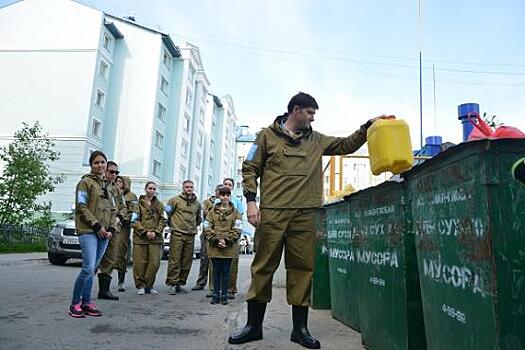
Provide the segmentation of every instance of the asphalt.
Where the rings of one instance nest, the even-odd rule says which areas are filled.
[[[211,306],[203,291],[173,296],[167,294],[167,288],[163,283],[167,264],[163,260],[157,279],[158,296],[139,296],[135,293],[130,279],[127,280],[128,291],[118,294],[122,297],[119,302],[101,300],[97,302],[104,315],[100,318],[72,319],[66,314],[73,281],[82,262],[73,260],[64,266],[49,265],[45,252],[28,254],[0,254],[0,278],[2,285],[0,292],[0,349],[7,349],[215,349],[305,349],[289,340],[291,329],[291,308],[286,303],[285,289],[273,287],[273,300],[269,303],[265,319],[263,340],[241,345],[231,345],[227,343],[227,336],[244,325],[246,318],[246,304],[243,300],[250,283],[249,272],[251,256],[242,256],[240,260],[238,284],[240,291],[235,299],[228,305]],[[309,327],[310,333],[321,341],[322,349],[363,349],[359,334],[331,317],[330,310],[310,310]],[[195,259],[187,287],[192,286],[197,277],[199,261]],[[96,282],[93,291],[94,296],[98,288]]]

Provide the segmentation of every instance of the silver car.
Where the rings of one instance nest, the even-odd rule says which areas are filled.
[[[170,226],[169,228],[168,226],[164,228],[164,232],[163,233],[164,239],[162,251],[162,259],[167,260],[169,256],[170,245],[171,231]],[[194,244],[194,251],[193,251],[195,259],[200,259],[201,255],[201,242],[200,235],[202,231],[202,229],[199,225],[198,229],[198,233],[195,235]]]
[[[63,265],[68,259],[73,258],[81,259],[82,258],[80,245],[78,237],[75,231],[75,224],[74,220],[67,220],[67,221],[55,224],[49,234],[47,242],[48,258],[51,263],[57,265]]]

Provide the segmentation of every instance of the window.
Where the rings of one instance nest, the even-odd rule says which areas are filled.
[[[187,106],[191,106],[193,95],[192,97],[192,92],[188,86],[186,96],[186,104]]]
[[[159,149],[163,149],[163,145],[164,137],[159,131],[156,131],[155,134],[155,140],[154,138],[155,146],[158,147]]]
[[[194,72],[195,74],[195,70],[190,64],[188,74],[188,80],[191,84],[193,82]]]
[[[104,33],[102,44],[102,45],[107,51],[111,51],[111,46],[112,40],[108,33]]]
[[[203,107],[202,109],[201,107],[199,115],[200,117],[199,121],[200,121],[201,124],[204,124],[205,115],[205,111]]]
[[[188,143],[184,140],[183,139],[181,146],[181,155],[185,158],[187,158],[188,148]]]
[[[197,169],[201,169],[202,158],[201,154],[197,152],[196,155],[196,163],[195,165]]]
[[[186,169],[185,167],[181,165],[179,169],[179,179],[181,182],[185,180],[186,180]]]
[[[203,142],[203,134],[200,130],[198,133],[197,144],[200,146],[202,146]]]
[[[238,176],[242,176],[242,169],[237,169],[237,174]]]
[[[167,80],[162,76],[161,77],[161,84],[160,89],[163,93],[167,95],[168,93],[168,88],[169,84]]]
[[[184,117],[183,126],[183,130],[188,131],[189,131],[190,123],[190,118],[188,114],[185,114]]]
[[[109,66],[110,65],[103,60],[100,60],[99,67],[99,76],[106,80],[108,79]]]
[[[161,163],[159,161],[155,160],[153,160],[153,175],[159,177],[160,177],[161,169]]]
[[[211,186],[212,185],[213,179],[211,175],[208,175],[208,186]]]
[[[102,91],[98,89],[97,90],[95,104],[101,108],[103,109],[104,108],[105,100],[105,93]]]
[[[242,156],[238,156],[237,162],[240,164],[241,163],[244,161],[244,157]]]
[[[102,134],[102,122],[96,119],[93,119],[92,122],[92,126],[91,131],[92,135],[96,136],[96,137],[100,138]]]
[[[200,184],[200,177],[197,175],[195,175],[195,180],[194,178],[195,185],[197,188]]]
[[[214,150],[215,146],[215,141],[212,139],[210,143],[210,149],[213,150]]]
[[[165,122],[166,110],[166,108],[160,103],[158,103],[157,118],[164,122]]]
[[[164,50],[163,57],[163,62],[165,66],[169,69],[171,68],[171,56],[167,50]]]
[[[210,157],[209,162],[209,167],[212,171],[213,169],[214,161],[213,157]]]

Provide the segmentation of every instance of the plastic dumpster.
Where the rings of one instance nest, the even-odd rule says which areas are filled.
[[[359,319],[363,344],[370,349],[415,349],[420,350],[426,347],[414,235],[412,229],[410,207],[404,183],[387,182],[380,185],[352,194],[346,198],[350,203],[351,210],[352,240],[356,249],[350,260],[358,264],[357,272],[359,276]]]
[[[325,206],[326,212],[327,237],[329,252],[329,270],[331,302],[331,308],[333,317],[345,324],[359,331],[359,321],[358,292],[356,268],[355,264],[350,262],[350,258],[353,250],[351,243],[350,210],[349,202],[343,201]]]
[[[525,349],[525,186],[512,178],[511,169],[513,163],[525,155],[525,139],[503,139],[499,140],[482,140],[464,143],[450,149],[416,167],[405,174],[412,199],[412,211],[415,234],[427,344],[429,349]]]
[[[312,284],[311,303],[313,308],[318,309],[331,309],[330,295],[329,260],[326,224],[326,211],[323,207],[316,211],[316,218],[315,222],[316,228],[316,241],[315,266]]]

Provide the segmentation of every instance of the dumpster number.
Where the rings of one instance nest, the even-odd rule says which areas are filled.
[[[442,311],[447,315],[450,317],[451,317],[464,324],[466,323],[466,318],[465,314],[458,310],[450,306],[443,304],[442,307]]]
[[[384,279],[373,276],[369,278],[369,282],[374,285],[384,287],[386,283]]]

